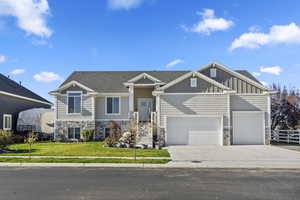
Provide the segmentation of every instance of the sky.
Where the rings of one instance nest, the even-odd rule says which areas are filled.
[[[127,70],[193,70],[211,62],[216,61],[233,69],[247,70],[265,85],[277,83],[291,87],[300,88],[300,1],[296,0],[228,0],[224,1],[214,0],[103,0],[0,0],[0,73],[6,75],[49,100],[53,100],[47,93],[55,89],[74,71]]]

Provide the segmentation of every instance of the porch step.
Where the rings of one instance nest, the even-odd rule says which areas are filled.
[[[152,148],[153,144],[153,138],[151,128],[151,123],[149,122],[141,122],[139,125],[139,129],[137,139],[137,144],[140,145],[146,145],[150,148]]]

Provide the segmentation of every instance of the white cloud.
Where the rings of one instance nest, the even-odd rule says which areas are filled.
[[[24,69],[16,69],[10,72],[12,73],[10,74],[17,75],[25,73],[25,70]]]
[[[0,55],[0,63],[2,63],[6,61],[6,57],[2,55]]]
[[[108,0],[108,5],[110,9],[118,10],[121,9],[129,10],[129,9],[138,7],[141,4],[143,0]]]
[[[277,44],[281,43],[288,44],[295,43],[300,44],[300,27],[298,26],[294,23],[290,23],[289,25],[275,25],[271,27],[269,33],[261,33],[255,32],[245,33],[241,35],[241,36],[233,41],[230,48],[228,49],[232,50],[243,47],[246,48],[258,48],[264,45],[269,44]]]
[[[257,77],[261,75],[261,73],[257,72],[253,72],[253,74],[252,72],[253,76]]]
[[[209,35],[213,32],[218,31],[224,31],[228,29],[235,24],[234,23],[234,22],[230,20],[227,20],[223,18],[217,18],[215,15],[215,14],[214,10],[210,9],[204,9],[203,12],[197,12],[198,15],[202,16],[202,20],[196,24],[195,24],[190,28],[184,28],[184,29],[192,32],[201,33]]]
[[[31,34],[46,38],[50,37],[52,35],[52,31],[47,25],[46,18],[49,14],[50,10],[47,0],[0,0],[0,15],[11,16],[16,17],[19,28],[23,29],[27,34]]]
[[[37,81],[39,82],[50,83],[50,82],[62,80],[62,79],[58,74],[51,72],[42,72],[38,74],[35,74],[33,78]]]
[[[170,68],[175,66],[184,62],[184,60],[180,59],[176,59],[172,61],[166,65],[166,68]]]
[[[260,81],[260,83],[264,85],[265,87],[269,86],[269,83],[268,83],[264,81]]]
[[[283,71],[281,67],[279,66],[275,66],[267,67],[261,66],[260,69],[261,72],[267,73],[275,75],[281,75],[279,74]]]
[[[259,32],[260,30],[260,28],[258,26],[254,25],[248,28],[250,29],[247,29],[251,32]]]

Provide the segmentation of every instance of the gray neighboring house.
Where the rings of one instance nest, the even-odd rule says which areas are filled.
[[[20,84],[1,74],[0,75],[0,129],[12,131],[16,131],[17,122],[18,114],[22,111],[34,108],[51,108],[52,104],[48,101],[24,87]]]
[[[114,120],[124,127],[128,124],[132,116],[138,116],[138,121],[142,124],[155,121],[157,125],[157,137],[162,145],[212,145],[255,144],[270,144],[270,95],[275,93],[264,86],[245,70],[232,70],[221,64],[214,62],[193,71],[83,71],[73,72],[57,90],[50,92],[55,98],[55,131],[56,135],[62,134],[70,138],[80,138],[80,130],[88,128],[96,128],[96,134],[95,139],[102,139],[106,137],[108,130],[107,125],[110,120]]]

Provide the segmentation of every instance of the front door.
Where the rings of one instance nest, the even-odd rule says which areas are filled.
[[[142,121],[148,121],[150,120],[150,116],[153,109],[153,99],[151,98],[138,98],[138,104],[139,120]]]

